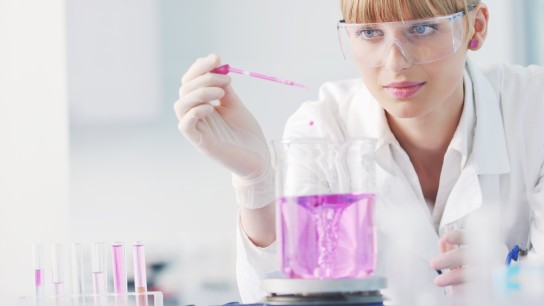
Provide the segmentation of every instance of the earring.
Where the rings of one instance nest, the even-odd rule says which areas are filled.
[[[470,42],[469,46],[472,48],[477,48],[479,44],[479,41],[475,39],[472,39]]]

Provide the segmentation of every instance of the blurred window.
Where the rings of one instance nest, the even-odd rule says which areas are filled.
[[[526,33],[527,59],[528,64],[533,64],[544,65],[544,15],[544,1],[540,0],[524,0],[525,8],[525,12],[527,29]]]

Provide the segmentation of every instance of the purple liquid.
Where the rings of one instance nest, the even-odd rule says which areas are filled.
[[[372,273],[375,267],[375,236],[373,218],[375,195],[370,193],[348,194],[315,195],[294,197],[279,197],[278,202],[278,213],[280,224],[278,236],[281,269],[289,278],[307,278],[322,279],[355,278],[366,277]]]

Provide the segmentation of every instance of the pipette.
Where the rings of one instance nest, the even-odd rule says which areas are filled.
[[[307,86],[291,81],[283,80],[270,76],[258,73],[248,71],[232,67],[227,64],[222,66],[220,66],[210,71],[214,73],[226,75],[230,72],[234,73],[247,75],[253,77],[262,79],[279,83],[286,85],[309,89]]]

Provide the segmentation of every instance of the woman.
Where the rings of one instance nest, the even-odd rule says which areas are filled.
[[[378,273],[385,274],[393,291],[402,289],[395,282],[397,258],[391,256],[395,240],[407,230],[418,240],[412,251],[411,272],[424,280],[416,287],[419,292],[442,293],[442,287],[466,283],[465,262],[466,248],[451,247],[463,243],[463,231],[445,229],[457,227],[484,203],[495,203],[502,213],[497,221],[502,234],[495,237],[509,250],[516,244],[537,254],[544,254],[544,121],[544,104],[541,100],[544,86],[544,69],[535,67],[525,68],[501,65],[483,71],[467,59],[467,50],[476,51],[485,43],[488,27],[488,8],[478,0],[415,0],[411,1],[341,0],[344,21],[338,23],[339,31],[349,45],[343,49],[360,71],[361,79],[329,83],[322,86],[318,101],[305,103],[289,120],[285,129],[284,138],[322,137],[339,140],[357,137],[377,138],[376,156],[387,177],[382,187],[377,224],[379,235]],[[260,300],[259,280],[277,270],[275,252],[275,214],[273,174],[266,142],[258,124],[233,91],[228,76],[208,72],[221,65],[218,57],[212,54],[195,62],[183,76],[179,100],[175,106],[180,130],[195,147],[230,169],[240,209],[240,232],[238,244],[238,280],[243,301]],[[410,218],[396,218],[404,222],[401,226],[392,226],[387,218],[399,215],[401,208],[411,212]],[[308,123],[311,119],[322,124],[310,128]],[[218,105],[210,105],[211,100],[220,100]]]

